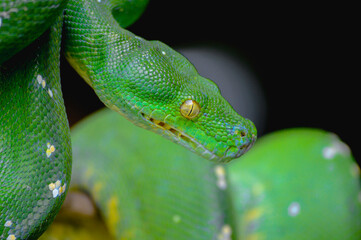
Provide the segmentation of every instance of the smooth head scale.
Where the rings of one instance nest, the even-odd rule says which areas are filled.
[[[81,28],[72,18],[68,18],[65,13],[66,35],[76,35],[83,34],[87,36],[88,41],[84,41],[80,47],[71,42],[65,42],[65,52],[68,59],[73,66],[93,88],[104,103],[112,109],[117,111],[137,125],[157,133],[169,139],[210,160],[218,162],[227,162],[242,155],[252,146],[256,139],[256,129],[251,121],[237,114],[227,101],[222,97],[218,88],[213,82],[200,76],[192,64],[183,56],[159,41],[147,41],[122,28],[113,20],[107,19],[110,23],[101,29],[99,28],[102,16],[90,18],[88,27],[95,28],[82,33]],[[96,51],[85,51],[89,49],[93,49],[96,45]],[[72,11],[71,7],[66,11]]]

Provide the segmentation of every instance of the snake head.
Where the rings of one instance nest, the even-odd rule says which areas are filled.
[[[254,125],[251,121],[240,116],[221,95],[217,86],[211,81],[198,75],[199,76],[187,80],[185,86],[181,87],[181,91],[176,92],[180,95],[174,96],[172,101],[166,104],[162,102],[157,104],[151,104],[140,109],[139,113],[143,120],[147,124],[151,126],[147,128],[181,145],[203,157],[213,161],[225,163],[239,157],[248,151],[253,145],[256,139],[256,129]]]
[[[253,123],[249,120],[238,115],[225,99],[221,96],[218,89],[216,90],[213,82],[211,83],[206,79],[201,78],[196,80],[200,86],[193,89],[189,89],[176,99],[172,104],[164,106],[151,106],[142,108],[139,112],[144,122],[152,127],[145,127],[181,145],[203,157],[213,161],[225,163],[239,157],[248,151],[253,145],[256,139],[256,129]]]
[[[163,136],[210,160],[224,163],[239,157],[252,147],[255,141],[257,133],[254,125],[251,121],[240,116],[221,95],[218,87],[211,81],[200,76],[192,64],[183,56],[166,45],[158,41],[142,41],[133,45],[139,45],[128,58],[123,58],[122,63],[116,70],[118,81],[108,81],[101,84],[101,90],[104,94],[104,89],[110,89],[112,95],[103,100],[107,106],[119,112],[133,123]]]

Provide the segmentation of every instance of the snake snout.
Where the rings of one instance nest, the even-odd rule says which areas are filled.
[[[223,157],[221,157],[221,162],[227,163],[233,159],[239,158],[249,150],[251,149],[255,142],[257,138],[256,135],[253,134],[251,137],[246,140],[245,141],[242,145],[236,147],[234,146],[229,146],[225,152],[224,153]]]
[[[232,132],[234,135],[236,139],[235,140],[236,145],[230,145],[225,151],[222,157],[220,158],[222,162],[228,162],[232,160],[233,159],[238,158],[250,150],[256,141],[257,137],[257,131],[254,125],[250,120],[246,119],[243,123],[235,127],[233,131]]]
[[[251,138],[242,146],[239,148],[240,154],[240,156],[247,152],[249,150],[250,150],[256,141],[257,137],[255,134],[252,134]]]
[[[244,135],[243,137],[247,138],[243,145],[242,146],[241,145],[239,151],[242,153],[239,155],[242,155],[248,151],[248,150],[252,148],[257,139],[257,131],[255,126],[252,121],[251,121],[247,119],[248,127],[248,134]]]

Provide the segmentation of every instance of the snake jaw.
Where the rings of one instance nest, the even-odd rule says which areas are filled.
[[[179,144],[196,153],[207,159],[212,160],[217,159],[220,157],[210,151],[200,143],[193,138],[181,131],[164,122],[148,116],[144,113],[140,112],[141,117],[150,124],[157,129],[161,130],[160,134]]]
[[[239,146],[228,146],[224,147],[220,141],[216,144],[219,148],[214,147],[213,151],[210,150],[202,144],[197,141],[192,137],[188,135],[174,127],[164,121],[161,121],[149,116],[143,112],[139,112],[142,119],[148,123],[152,128],[156,132],[161,135],[183,146],[201,156],[211,161],[225,163],[230,161],[241,156],[249,150],[253,145],[256,139],[256,137],[253,133],[251,139],[247,140]],[[224,149],[222,150],[218,149]]]

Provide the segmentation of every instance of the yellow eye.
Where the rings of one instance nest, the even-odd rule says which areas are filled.
[[[180,113],[181,113],[183,117],[190,119],[197,117],[200,112],[200,107],[198,103],[196,101],[192,100],[187,100],[181,105],[180,109]]]

